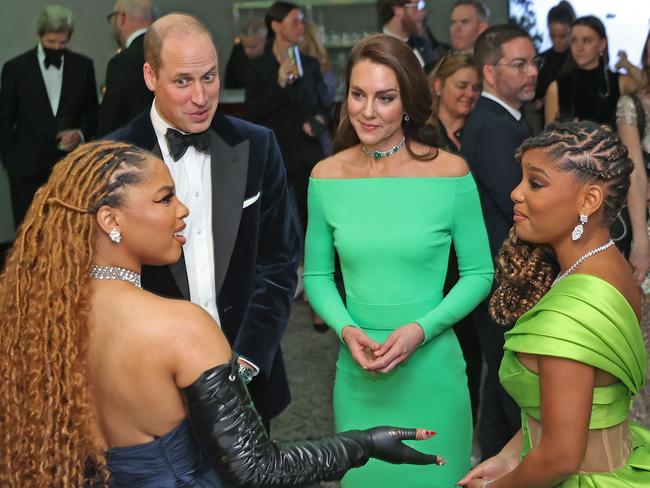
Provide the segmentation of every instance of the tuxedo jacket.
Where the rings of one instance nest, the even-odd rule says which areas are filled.
[[[306,167],[308,174],[316,163],[325,157],[318,138],[308,136],[302,129],[304,123],[316,115],[326,113],[331,105],[318,60],[301,52],[303,76],[285,88],[281,88],[277,82],[279,65],[269,43],[264,54],[251,60],[246,82],[245,103],[245,115],[246,119],[270,128],[277,138],[286,168],[290,172]]]
[[[513,203],[510,197],[511,191],[520,183],[522,176],[521,166],[515,157],[515,151],[529,135],[529,130],[524,120],[518,121],[502,106],[493,100],[481,96],[468,118],[461,135],[461,153],[468,162],[478,187],[492,254],[497,255],[513,224]]]
[[[66,50],[64,57],[62,86],[59,105],[57,113],[53,114],[37,57],[37,48],[33,49],[6,62],[2,70],[0,89],[0,148],[2,160],[11,178],[30,180],[41,180],[46,178],[55,162],[66,154],[57,149],[56,133],[60,130],[57,119],[66,121],[66,128],[81,129],[86,142],[95,134],[97,119],[97,92],[93,64],[89,58]]]
[[[104,98],[99,108],[97,136],[102,136],[120,128],[132,120],[141,112],[150,105],[154,97],[152,92],[146,86],[143,75],[144,53],[143,41],[144,33],[132,41],[129,47],[112,57],[107,66]]]
[[[300,256],[299,234],[292,214],[282,159],[273,133],[267,129],[217,112],[209,129],[211,138],[212,228],[214,243],[215,288],[217,293],[217,305],[222,328],[234,351],[253,361],[260,369],[260,374],[248,385],[252,398],[263,419],[267,420],[279,414],[289,403],[290,395],[280,348],[280,340],[288,323],[297,277],[297,268]],[[168,266],[142,268],[143,287],[165,296],[189,299],[189,286],[184,260],[182,256],[179,262]],[[107,138],[128,142],[161,156],[148,108],[126,126],[111,134]]]

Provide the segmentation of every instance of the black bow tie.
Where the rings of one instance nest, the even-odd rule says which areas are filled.
[[[54,66],[55,68],[60,69],[62,62],[62,58],[64,51],[63,49],[59,49],[43,48],[45,55],[44,65],[46,69],[50,66]]]
[[[208,152],[210,148],[210,137],[208,130],[198,133],[183,134],[175,129],[169,128],[165,135],[169,149],[170,154],[174,161],[178,161],[185,153],[189,146],[193,146],[199,151],[204,152]]]

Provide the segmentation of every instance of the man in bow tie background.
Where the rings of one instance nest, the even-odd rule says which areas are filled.
[[[240,362],[243,376],[255,375],[249,385],[252,398],[266,425],[289,404],[290,396],[280,349],[280,339],[287,325],[296,281],[300,249],[298,233],[292,217],[283,162],[273,133],[268,129],[216,112],[220,86],[216,48],[210,32],[195,17],[183,14],[170,14],[159,19],[150,26],[144,38],[145,60],[144,75],[147,86],[155,95],[152,105],[129,124],[106,137],[133,143],[158,155],[167,165],[175,182],[178,197],[190,210],[184,235],[187,239],[180,262],[170,266],[143,268],[142,286],[163,295],[186,298],[206,309],[221,326],[234,351],[242,356]]]
[[[46,181],[55,162],[82,142],[91,138],[95,132],[97,120],[97,93],[93,64],[90,59],[66,49],[74,29],[72,12],[68,8],[54,5],[44,7],[38,19],[37,26],[39,42],[36,47],[8,61],[3,67],[0,88],[0,156],[9,176],[10,190],[14,221],[16,228],[21,223],[36,190]]]

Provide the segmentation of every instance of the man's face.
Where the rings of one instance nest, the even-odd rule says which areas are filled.
[[[451,12],[450,35],[451,42],[453,50],[466,51],[473,51],[474,44],[477,38],[487,27],[487,23],[479,20],[476,9],[470,5],[459,5]]]
[[[70,39],[70,32],[50,32],[44,34],[40,37],[40,41],[44,48],[59,50],[65,49]]]
[[[154,91],[156,108],[163,119],[178,130],[191,133],[202,132],[209,127],[218,105],[220,82],[218,76],[217,54],[211,39],[203,33],[188,33],[190,34],[170,36],[162,42],[161,63],[157,74],[147,62],[144,66],[145,82],[150,90]]]
[[[119,0],[114,3],[114,5],[111,13],[108,17],[109,26],[110,26],[112,34],[115,40],[119,47],[123,47],[124,41],[122,34],[122,29],[121,27],[123,23],[125,14],[121,7],[122,2]]]
[[[418,35],[422,33],[423,25],[426,12],[426,3],[422,0],[419,1],[415,0],[404,5],[404,13],[402,23],[404,30],[411,35]]]
[[[261,56],[264,52],[266,36],[244,36],[241,41],[244,51],[247,57],[251,59]]]
[[[515,108],[519,108],[523,103],[534,99],[538,69],[535,64],[536,52],[532,42],[526,37],[519,37],[502,44],[503,55],[496,65],[488,66],[484,68],[485,79],[491,86],[497,96]]]

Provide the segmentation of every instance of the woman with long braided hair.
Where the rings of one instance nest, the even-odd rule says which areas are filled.
[[[611,240],[609,227],[625,201],[633,165],[623,145],[609,128],[590,122],[551,124],[540,135],[526,140],[518,151],[524,178],[512,192],[515,224],[498,257],[498,288],[491,299],[490,312],[496,322],[515,326],[506,333],[505,351],[499,374],[502,385],[522,408],[522,428],[500,453],[477,466],[458,483],[462,486],[499,488],[512,487],[650,487],[650,432],[629,420],[630,401],[646,381],[647,356],[639,328],[640,298],[630,267]]]
[[[386,427],[343,433],[333,437],[287,444],[269,441],[236,368],[236,360],[222,332],[205,311],[189,302],[162,298],[141,289],[139,271],[143,264],[174,264],[181,255],[186,208],[175,196],[174,183],[164,163],[149,153],[123,143],[97,142],[80,146],[55,166],[48,183],[38,191],[19,232],[0,281],[0,372],[3,384],[0,390],[0,486],[21,488],[101,486],[151,488],[155,487],[298,486],[325,479],[339,479],[348,469],[364,464],[370,456],[396,463],[443,463],[442,458],[421,454],[399,440],[430,437],[431,432]]]

